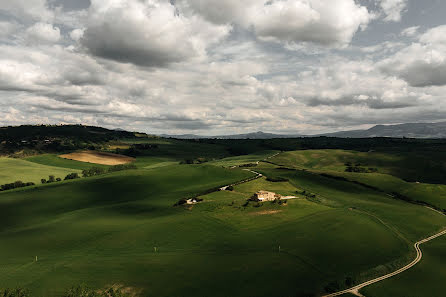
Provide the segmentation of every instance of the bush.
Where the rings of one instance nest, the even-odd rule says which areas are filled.
[[[59,178],[56,178],[57,183],[58,182],[62,181],[62,179],[58,177]]]
[[[56,180],[54,175],[50,175],[48,179],[47,183],[52,183],[56,181]]]
[[[0,297],[28,297],[30,296],[28,291],[24,289],[20,288],[15,288],[17,289],[0,289]]]
[[[247,168],[251,167],[255,167],[258,165],[255,163],[249,163],[247,164],[243,164],[238,166],[241,167],[249,167]]]
[[[180,199],[176,204],[175,202],[174,206],[179,206],[183,205],[187,203],[187,199],[185,198]]]
[[[116,165],[108,168],[108,172],[115,172],[120,171],[133,169],[137,169],[136,165],[132,164],[119,164],[121,165]]]
[[[266,180],[272,182],[288,182],[289,180],[285,178],[279,177],[267,177]]]
[[[83,177],[88,177],[100,175],[105,173],[105,169],[97,167],[91,167],[93,168],[83,170],[82,173]]]
[[[324,287],[325,291],[329,293],[333,293],[338,291],[340,290],[340,286],[339,286],[338,282],[335,281],[330,283]]]
[[[44,184],[48,183],[47,182],[46,179],[41,179],[41,183]]]
[[[5,184],[0,186],[0,191],[4,191],[19,188],[23,187],[32,186],[36,184],[32,183],[33,182],[24,183],[21,181],[15,181],[17,182]],[[1,297],[1,294],[0,296]]]
[[[71,173],[67,175],[64,179],[65,180],[69,180],[76,179],[80,178],[78,174],[79,173]]]
[[[228,191],[233,191],[234,189],[234,187],[233,186],[229,186],[225,189]]]

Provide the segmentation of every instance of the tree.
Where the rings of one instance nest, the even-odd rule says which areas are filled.
[[[52,183],[56,181],[55,178],[55,176],[54,175],[50,175],[48,179],[47,183]]]
[[[28,291],[24,289],[20,288],[15,288],[17,289],[6,289],[4,290],[0,289],[0,296],[3,297],[28,297],[30,296]]]
[[[345,281],[345,285],[348,287],[350,287],[354,285],[354,281],[352,277],[348,276],[349,277],[346,277]]]
[[[56,178],[57,183],[58,182],[62,181],[62,179],[58,177],[59,178]]]
[[[67,175],[64,179],[65,180],[69,180],[76,179],[80,178],[78,174],[79,173],[71,173]]]
[[[41,179],[41,183],[44,184],[48,183],[47,182],[46,179]]]

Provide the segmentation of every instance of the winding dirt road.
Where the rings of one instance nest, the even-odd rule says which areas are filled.
[[[333,297],[338,296],[349,293],[359,296],[365,297],[359,293],[359,289],[360,290],[365,287],[392,277],[397,275],[411,268],[417,264],[422,258],[422,252],[420,248],[420,245],[427,242],[446,234],[446,230],[444,230],[436,234],[420,241],[416,242],[414,245],[415,251],[416,249],[417,254],[416,258],[410,263],[402,268],[399,269],[391,273],[385,275],[363,283],[349,289],[325,295],[321,297]]]

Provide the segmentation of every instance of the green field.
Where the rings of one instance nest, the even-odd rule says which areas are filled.
[[[12,183],[19,180],[25,182],[29,182],[40,183],[42,178],[47,179],[49,175],[54,175],[55,177],[59,177],[63,179],[67,174],[74,172],[79,172],[79,170],[58,167],[38,164],[24,160],[20,159],[6,158],[0,158],[0,185],[8,183]]]
[[[226,166],[226,167],[243,165],[244,164],[252,164],[269,157],[273,155],[279,151],[262,151],[254,154],[252,154],[225,158],[220,160],[216,160],[209,163],[217,166]]]
[[[305,150],[303,151],[295,151],[282,153],[271,160],[272,162],[286,166],[290,166],[303,169],[337,171],[344,172],[346,167],[344,163],[351,162],[352,164],[359,163],[363,167],[370,167],[377,168],[379,173],[387,174],[395,176],[399,178],[413,182],[438,183],[446,183],[446,153],[418,151],[414,152],[397,151],[383,152],[377,151],[363,152],[340,150]]]
[[[158,140],[160,145],[173,147],[161,154],[137,157],[134,163],[138,169],[0,193],[0,288],[25,287],[36,297],[59,297],[70,287],[83,283],[98,290],[118,283],[131,288],[141,296],[319,296],[329,291],[336,291],[392,271],[410,262],[414,256],[413,243],[446,227],[446,216],[425,207],[389,197],[386,192],[393,190],[443,206],[444,185],[417,184],[404,181],[396,175],[385,156],[378,157],[373,153],[332,150],[285,152],[272,159],[273,163],[289,167],[285,169],[270,163],[261,162],[253,169],[269,177],[284,177],[287,181],[271,182],[264,177],[235,186],[233,191],[208,191],[254,176],[252,172],[231,167],[263,160],[276,151],[261,151],[251,154],[223,158],[227,153],[222,145],[193,143],[185,145],[182,141]],[[369,297],[407,296],[412,291],[416,297],[441,296],[446,287],[440,280],[445,239],[441,238],[422,247],[426,256],[418,266],[394,279],[383,282],[362,290]],[[44,168],[53,168],[70,172],[91,167],[81,162],[60,159],[55,155],[48,154],[32,157],[28,161],[16,160],[7,167],[20,175],[20,164]],[[362,161],[383,158],[377,165],[379,172],[368,174],[346,173],[344,163],[359,155]],[[247,199],[260,189],[298,198],[282,203],[247,203]],[[179,165],[182,158],[206,157],[218,159],[200,165]],[[196,205],[174,206],[180,199],[198,196],[204,200]],[[428,291],[409,289],[424,281],[431,285]],[[352,181],[324,177],[321,173],[345,177]],[[379,191],[350,181],[377,186]]]

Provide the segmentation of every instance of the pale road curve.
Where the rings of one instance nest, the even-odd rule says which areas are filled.
[[[219,190],[221,191],[225,191],[228,187],[233,186],[239,185],[243,183],[249,182],[256,179],[263,177],[263,175],[262,174],[257,172],[250,169],[244,169],[242,170],[248,171],[252,173],[256,174],[256,176],[252,178],[247,179],[236,183],[221,187]],[[277,153],[268,157],[263,160],[261,160],[264,161],[265,161],[276,156],[280,154],[280,152]],[[237,166],[232,166],[231,169],[239,167]],[[256,161],[256,163],[257,165],[262,161],[260,161]]]
[[[361,289],[372,284],[379,282],[397,275],[411,268],[417,264],[422,258],[422,252],[420,248],[420,245],[427,242],[446,234],[446,230],[444,230],[434,235],[422,240],[415,243],[414,247],[417,253],[416,258],[412,262],[405,266],[391,273],[385,275],[363,283],[348,289],[334,293],[328,294],[321,297],[333,297],[338,296],[349,293],[353,294],[357,296],[362,296],[359,292]]]

